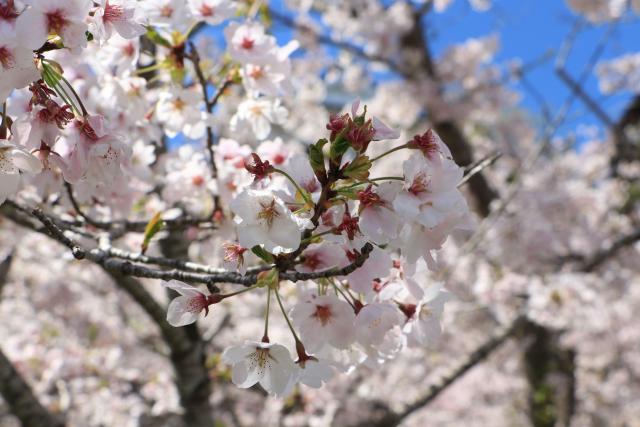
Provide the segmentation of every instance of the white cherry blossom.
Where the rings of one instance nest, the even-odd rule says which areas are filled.
[[[165,283],[164,286],[174,290],[181,295],[173,299],[169,305],[167,313],[167,320],[173,327],[181,327],[196,322],[202,312],[205,311],[205,315],[208,314],[210,302],[206,294],[195,287],[176,280],[172,280]]]
[[[222,355],[222,361],[232,366],[232,382],[241,388],[248,388],[258,383],[270,394],[283,395],[296,371],[296,367],[287,348],[279,344],[251,341],[245,341],[244,345],[234,346],[226,349]]]
[[[39,159],[21,147],[1,138],[0,140],[0,204],[4,203],[7,197],[14,195],[19,190],[21,172],[37,174],[42,170],[42,165]]]

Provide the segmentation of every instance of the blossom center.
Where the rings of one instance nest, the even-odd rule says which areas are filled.
[[[263,68],[260,66],[252,66],[249,72],[249,76],[254,79],[257,80],[262,78],[265,74]]]
[[[332,316],[332,314],[331,309],[329,305],[316,305],[316,310],[312,317],[314,317],[324,326],[331,320]]]
[[[411,193],[416,196],[423,192],[427,191],[428,183],[425,173],[420,173],[414,178],[412,183],[408,190]]]
[[[0,4],[0,20],[5,21],[13,22],[18,16],[18,14],[11,3],[6,3],[8,4]]]
[[[260,205],[262,209],[258,214],[258,219],[264,220],[269,228],[271,228],[274,221],[280,214],[277,210],[275,199],[272,199],[270,203],[265,203],[261,202]]]
[[[186,105],[186,103],[180,98],[179,98],[175,100],[174,99],[173,104],[174,108],[178,111],[182,111]]]
[[[314,253],[312,254],[305,255],[304,260],[304,265],[310,269],[312,270],[316,270],[317,268],[323,264],[323,263],[318,253]]]
[[[214,15],[214,9],[213,7],[206,4],[204,4],[200,7],[199,11],[202,16],[206,17],[210,17]]]
[[[106,22],[110,22],[122,20],[124,13],[122,6],[109,4],[107,1],[104,11],[103,20]]]
[[[254,47],[255,43],[256,42],[252,39],[248,37],[244,37],[242,40],[241,45],[242,48],[246,50],[250,50]]]
[[[370,186],[363,190],[358,193],[358,198],[363,208],[366,207],[383,205],[384,203],[380,196],[373,191],[372,186]]]
[[[272,356],[270,354],[269,349],[259,348],[261,347],[256,347],[256,351],[252,353],[248,356],[249,362],[249,369],[252,370],[257,368],[260,374],[264,373],[266,369],[270,368]]]
[[[203,177],[200,175],[196,175],[192,177],[192,184],[195,186],[199,187],[203,185],[205,181]]]
[[[194,313],[198,313],[208,306],[206,297],[200,293],[197,297],[190,298],[186,306],[186,311]]]
[[[3,69],[7,70],[12,68],[15,67],[15,61],[12,52],[5,46],[0,46],[0,65],[1,65]]]
[[[56,9],[46,14],[47,24],[48,29],[50,33],[55,33],[59,35],[67,24],[67,20],[65,19],[63,11],[60,9]]]
[[[122,47],[122,51],[125,56],[128,57],[133,57],[133,56],[135,52],[135,48],[133,44],[134,43],[127,43]]]
[[[160,15],[165,18],[170,18],[172,15],[174,11],[172,7],[168,5],[164,5],[160,10]]]

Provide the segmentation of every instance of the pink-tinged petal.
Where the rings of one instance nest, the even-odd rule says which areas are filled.
[[[39,10],[32,7],[27,9],[19,15],[16,21],[16,31],[21,44],[33,50],[42,46],[47,38],[47,24],[45,15]]]
[[[351,108],[352,117],[356,117],[360,104],[360,98],[356,98],[353,102]]]
[[[221,356],[223,361],[228,364],[233,364],[238,363],[254,351],[255,351],[255,348],[248,344],[244,344],[246,345],[230,347],[226,349]]]
[[[258,380],[256,371],[254,370],[250,371],[248,364],[244,359],[232,365],[232,382],[237,386],[241,388],[248,388],[256,384]]]
[[[373,139],[374,141],[385,140],[392,140],[396,139],[400,137],[400,131],[391,128],[384,123],[376,117],[373,117],[372,123],[374,128],[375,132]]]
[[[176,280],[172,280],[163,284],[166,287],[172,289],[176,291],[180,294],[184,296],[194,297],[200,295],[204,294],[195,287]]]
[[[13,149],[11,153],[13,163],[16,167],[22,171],[28,172],[36,174],[42,171],[42,165],[39,159],[31,154],[21,149]]]
[[[167,315],[167,320],[169,324],[175,327],[179,327],[194,323],[198,318],[201,310],[195,311],[194,308],[193,297],[181,296],[172,300],[168,308]]]

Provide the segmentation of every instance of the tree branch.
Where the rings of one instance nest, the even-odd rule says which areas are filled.
[[[55,416],[42,406],[25,380],[15,368],[0,348],[0,394],[7,403],[11,411],[20,421],[24,426],[33,427],[62,427],[65,425],[60,418]],[[0,291],[6,281],[12,260],[12,255],[10,254],[0,262]]]
[[[403,420],[430,403],[451,385],[463,376],[472,368],[479,363],[483,361],[492,353],[517,332],[524,322],[523,316],[519,316],[505,327],[502,328],[484,343],[472,352],[464,359],[455,366],[451,370],[448,374],[444,375],[431,384],[424,395],[408,405],[401,412],[388,414],[378,422],[373,424],[369,422],[364,423],[357,427],[373,426],[374,427],[390,427],[399,425]]]

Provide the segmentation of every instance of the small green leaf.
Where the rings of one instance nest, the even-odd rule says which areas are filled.
[[[364,180],[368,179],[369,175],[369,171],[372,165],[371,162],[367,156],[359,156],[346,166],[343,171],[343,175],[349,178],[356,180]]]
[[[257,279],[257,283],[258,287],[268,287],[274,290],[278,286],[279,282],[279,273],[276,267],[272,269],[267,271],[263,271],[258,274]]]
[[[265,250],[262,246],[258,245],[256,245],[251,249],[253,253],[264,261],[270,264],[274,262],[274,258],[272,254]]]
[[[87,42],[90,42],[94,40],[94,35],[89,31],[85,31],[85,34]]]
[[[330,157],[332,161],[336,161],[349,149],[350,145],[347,139],[340,133],[332,143],[330,147]]]
[[[143,242],[141,246],[141,253],[144,254],[148,248],[149,244],[151,240],[164,226],[164,222],[161,218],[160,212],[157,212],[151,219],[146,226],[145,229]]]
[[[150,40],[156,44],[163,46],[167,48],[171,48],[171,43],[161,35],[160,34],[154,27],[148,26],[150,27],[147,27],[146,37]]]
[[[311,166],[317,177],[319,173],[323,175],[326,173],[323,150],[323,146],[329,142],[325,139],[320,139],[317,143],[309,146],[309,157]]]

